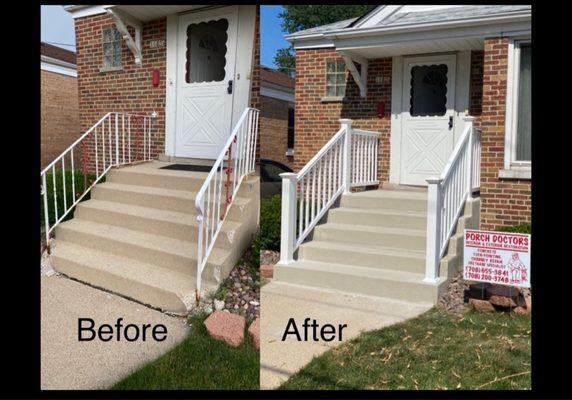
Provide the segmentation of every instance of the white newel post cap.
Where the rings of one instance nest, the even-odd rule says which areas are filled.
[[[278,175],[284,180],[291,180],[296,178],[297,176],[297,174],[296,173],[286,172],[287,173],[282,173]]]
[[[473,123],[475,119],[475,117],[474,116],[466,115],[464,116],[463,117],[463,121],[470,123]]]
[[[429,177],[425,179],[428,184],[440,184],[443,180],[442,178],[438,177]]]
[[[351,119],[339,119],[340,124],[343,125],[351,125],[353,122],[353,120]]]

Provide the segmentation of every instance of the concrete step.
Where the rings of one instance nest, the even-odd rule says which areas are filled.
[[[399,190],[385,190],[381,189],[348,194],[342,195],[341,203],[341,207],[367,208],[396,210],[419,211],[426,211],[427,207],[427,196],[426,192]]]
[[[433,303],[437,300],[439,293],[443,288],[444,277],[436,285],[423,282],[424,275],[422,274],[386,269],[369,268],[346,264],[326,263],[303,260],[299,260],[291,265],[285,266],[278,264],[274,270],[275,278],[279,281],[297,284],[381,297],[386,297],[414,302],[429,302]]]
[[[335,223],[346,224],[367,225],[371,226],[390,227],[416,229],[426,229],[427,220],[426,211],[391,210],[386,209],[358,208],[348,207],[342,207],[333,209],[328,212],[327,221]]]
[[[197,247],[196,243],[170,238],[163,236],[146,233],[106,224],[74,218],[59,225],[56,229],[56,239],[60,242],[64,241],[78,245],[145,263],[156,265],[162,268],[172,270],[190,276],[195,276],[197,261]],[[228,259],[229,250],[214,247],[206,267],[207,273],[203,271],[203,278],[207,279],[213,275],[207,272],[222,267],[226,268],[230,267]],[[58,270],[57,263],[54,268]]]
[[[418,251],[424,251],[426,247],[426,230],[383,227],[360,225],[329,223],[330,222],[315,227],[313,240],[336,242],[350,243],[358,245],[371,245]]]
[[[187,312],[187,308],[195,299],[195,279],[191,276],[128,258],[118,256],[113,254],[65,241],[57,241],[53,253],[53,259],[58,271],[73,278],[113,292],[166,311],[183,314]]]
[[[198,223],[195,216],[189,214],[146,207],[137,206],[107,201],[91,199],[78,205],[74,218],[116,226],[136,231],[158,235],[186,241],[196,242],[198,237]],[[229,220],[224,223],[216,243],[219,247],[230,246],[235,231],[240,227],[240,223]]]
[[[397,270],[415,273],[424,274],[425,268],[425,251],[411,251],[386,247],[351,244],[340,242],[328,242],[316,240],[302,244],[299,249],[298,259],[312,261],[353,265],[372,268],[382,269]]]
[[[105,182],[96,186],[92,191],[91,199],[110,201],[119,203],[191,214],[196,216],[195,201],[197,192],[181,190],[172,190],[154,187],[142,186],[112,182]],[[238,214],[235,210],[239,210],[248,203],[249,198],[237,197],[227,218],[233,220],[237,219]]]
[[[110,182],[130,185],[145,186],[173,190],[182,190],[195,192],[199,190],[208,174],[204,172],[169,170],[159,168],[168,164],[163,163],[151,162],[122,168],[117,168],[109,171],[106,181]]]

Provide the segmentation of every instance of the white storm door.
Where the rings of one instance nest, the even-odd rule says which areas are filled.
[[[231,132],[237,36],[237,7],[229,7],[184,15],[179,18],[178,46],[177,89],[175,156],[210,159],[216,159]]]
[[[402,109],[402,124],[400,166],[400,183],[414,185],[427,185],[426,178],[440,175],[454,147],[455,139],[454,133],[455,77],[456,55],[447,55],[404,58]]]

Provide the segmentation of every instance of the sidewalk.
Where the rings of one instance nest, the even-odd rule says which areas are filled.
[[[294,318],[299,330],[305,318],[316,319],[320,325],[328,323],[333,325],[348,324],[343,331],[343,343],[357,336],[360,332],[385,327],[416,316],[430,309],[433,305],[406,302],[383,298],[356,295],[277,282],[270,282],[261,288],[261,345],[260,352],[261,362],[260,381],[261,389],[274,389],[309,362],[315,357],[340,344],[340,341],[298,342],[291,334],[283,343],[281,339],[290,318]]]
[[[49,277],[41,276],[41,389],[105,389],[143,365],[165,353],[181,341],[188,334],[188,328],[182,319],[171,317],[126,299],[77,282],[61,276],[54,275]],[[97,328],[102,323],[113,325],[119,317],[123,317],[123,325],[130,324],[164,324],[167,328],[167,339],[159,343],[148,337],[146,342],[140,341],[128,342],[123,339],[119,342],[115,339],[105,342],[97,340],[78,342],[78,318],[90,318],[94,320]]]

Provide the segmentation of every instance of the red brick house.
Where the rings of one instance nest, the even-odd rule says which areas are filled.
[[[41,173],[44,225],[47,248],[56,271],[161,309],[183,314],[207,291],[214,290],[226,277],[253,238],[258,226],[259,180],[255,173],[256,150],[258,146],[259,60],[259,6],[253,5],[65,5],[75,20],[80,125],[83,133],[76,142],[53,160]],[[91,199],[80,203],[89,192]],[[53,234],[57,244],[52,246]]]
[[[363,16],[286,35],[296,51],[296,66],[294,170],[299,173],[284,176],[283,197],[282,261],[277,276],[287,281],[309,284],[308,278],[319,269],[315,284],[345,290],[352,285],[356,291],[406,298],[415,293],[417,301],[424,292],[427,300],[435,301],[447,281],[460,264],[463,228],[491,229],[531,222],[531,5],[453,5],[431,6],[386,5],[377,7]],[[350,188],[380,184],[382,189],[351,194]],[[338,270],[325,262],[344,263]],[[327,223],[318,225],[322,217],[327,217]]]
[[[74,52],[42,42],[40,51],[41,57],[41,144],[42,148],[41,159],[42,169],[71,144],[80,134],[77,83],[76,56]]]
[[[286,74],[264,66],[260,69],[261,75],[260,110],[260,157],[277,161],[290,167],[293,168],[294,140],[294,94],[295,80]]]

